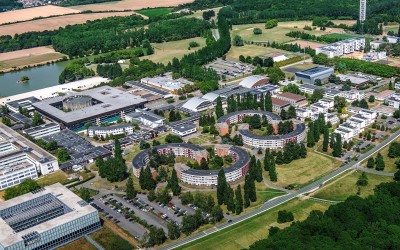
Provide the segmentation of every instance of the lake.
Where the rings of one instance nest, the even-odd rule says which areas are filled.
[[[23,93],[56,85],[58,85],[58,80],[59,76],[66,65],[67,65],[68,61],[60,62],[48,65],[40,66],[23,70],[22,70],[0,74],[0,96],[10,96]],[[29,76],[30,80],[26,83],[17,83],[23,75]]]

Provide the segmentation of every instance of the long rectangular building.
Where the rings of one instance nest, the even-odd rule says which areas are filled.
[[[38,178],[39,174],[46,175],[60,169],[56,158],[52,155],[16,132],[1,123],[0,124],[0,190],[2,190],[19,184],[26,179],[34,179]]]
[[[72,130],[79,131],[85,129],[85,124],[90,123],[100,125],[104,123],[107,124],[125,118],[125,114],[133,111],[137,108],[143,108],[146,100],[138,96],[134,96],[130,94],[108,86],[104,86],[96,88],[65,96],[57,97],[41,101],[33,104],[34,107],[42,114],[52,120],[59,123]]]
[[[0,203],[0,227],[2,231],[0,235],[0,250],[15,250],[24,249],[31,250],[54,249],[84,236],[101,228],[101,224],[97,210],[84,201],[79,197],[61,184],[58,183],[12,199],[4,202]]]

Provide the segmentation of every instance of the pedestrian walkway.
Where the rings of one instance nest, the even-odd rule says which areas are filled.
[[[87,241],[88,241],[99,250],[104,250],[104,248],[102,247],[95,241],[91,238],[89,237],[91,236],[86,235],[84,236]]]

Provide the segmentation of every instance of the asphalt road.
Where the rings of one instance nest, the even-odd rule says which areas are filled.
[[[184,245],[188,243],[204,237],[208,235],[226,228],[262,213],[263,213],[273,208],[289,201],[299,196],[309,193],[318,189],[322,187],[326,182],[351,169],[358,166],[362,161],[368,158],[375,153],[397,138],[400,134],[400,130],[399,130],[384,141],[371,150],[364,154],[359,157],[358,161],[351,162],[341,167],[327,175],[316,181],[300,189],[296,192],[287,194],[270,200],[265,203],[259,208],[251,212],[239,217],[232,219],[231,222],[227,222],[219,225],[211,229],[193,234],[181,240],[172,243],[159,249],[173,249]]]

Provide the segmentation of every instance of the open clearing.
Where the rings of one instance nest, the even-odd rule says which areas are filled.
[[[205,46],[205,39],[201,38],[192,38],[178,41],[174,41],[162,43],[152,43],[153,48],[154,46],[155,52],[153,55],[142,57],[142,59],[149,59],[155,62],[166,64],[170,61],[175,57],[179,59],[185,55],[195,51]],[[200,44],[200,47],[195,48],[191,48],[191,50],[188,50],[189,44],[192,40]]]
[[[33,65],[42,64],[48,62],[55,61],[62,58],[64,54],[57,52],[53,49],[49,47],[37,47],[35,48],[27,49],[4,53],[0,53],[0,70],[5,71],[14,68],[21,68],[25,66],[29,66]]]
[[[272,48],[271,47],[267,47],[255,45],[251,45],[245,44],[244,46],[236,47],[237,46],[232,46],[230,50],[227,54],[227,59],[232,60],[238,61],[240,55],[255,57],[256,56],[264,56],[270,54],[288,54],[292,52],[290,52]]]
[[[302,48],[309,47],[313,49],[317,49],[316,48],[321,46],[325,44],[316,42],[300,40],[296,40],[289,43],[292,44],[297,44]]]
[[[256,241],[268,237],[268,229],[272,226],[276,226],[282,228],[289,226],[291,223],[278,224],[276,221],[277,219],[277,212],[280,210],[287,210],[293,212],[296,221],[301,221],[307,218],[308,214],[313,210],[319,210],[323,211],[327,210],[329,206],[326,204],[316,203],[312,201],[296,199],[268,211],[245,221],[232,226],[226,229],[193,242],[176,249],[205,250],[224,249],[228,250],[233,249],[242,249],[247,248]]]
[[[352,172],[346,173],[338,178],[335,179],[327,184],[321,189],[314,193],[312,196],[317,198],[338,201],[344,201],[348,197],[352,195],[357,195],[358,187],[356,184],[357,181],[362,172],[359,171],[357,172],[353,170]],[[393,177],[382,176],[371,174],[365,173],[368,178],[368,185],[360,188],[360,197],[366,197],[374,193],[374,188],[381,183],[385,182],[389,182],[393,181]]]
[[[108,17],[117,16],[128,16],[134,14],[134,12],[111,12],[109,13],[96,13],[78,14],[62,16],[54,17],[43,19],[36,20],[13,24],[8,25],[0,26],[0,34],[5,35],[13,35],[31,31],[36,31],[53,30],[70,25],[85,23],[86,21],[99,19]]]
[[[155,17],[165,15],[171,13],[171,12],[173,8],[154,8],[152,9],[145,9],[137,11],[136,12],[142,15],[146,16],[150,18],[151,17]]]
[[[305,25],[311,26],[312,22],[310,21],[291,21],[289,22],[279,22],[277,27],[270,29],[265,29],[265,24],[263,23],[254,24],[236,25],[233,26],[232,37],[239,35],[246,41],[262,42],[273,41],[281,43],[291,42],[297,39],[286,36],[287,33],[291,31],[303,31],[307,33],[319,36],[334,33],[344,33],[343,29],[332,28],[328,28],[324,31],[317,29],[309,31],[303,29]],[[259,35],[253,35],[253,28],[260,28],[263,33]],[[338,21],[332,21],[335,23],[344,23],[353,22],[355,21],[342,20]]]
[[[0,13],[0,24],[1,24],[31,20],[35,18],[41,17],[45,17],[63,15],[77,13],[81,12],[80,11],[75,9],[68,8],[50,5],[46,5],[48,6],[43,6],[18,10],[11,11]],[[0,34],[2,34],[3,36],[3,34],[0,30]]]
[[[276,165],[278,180],[275,184],[282,187],[286,187],[291,184],[297,188],[306,185],[314,180],[319,178],[336,169],[341,165],[340,161],[333,159],[315,152],[312,150],[308,150],[307,158],[303,159],[299,159],[287,164],[280,165]]]
[[[193,0],[164,0],[160,1],[138,0],[123,0],[121,1],[113,2],[109,2],[94,4],[84,5],[72,6],[71,8],[78,10],[107,11],[111,11],[134,10],[138,10],[146,8],[168,7],[177,6],[181,4],[193,2]]]

